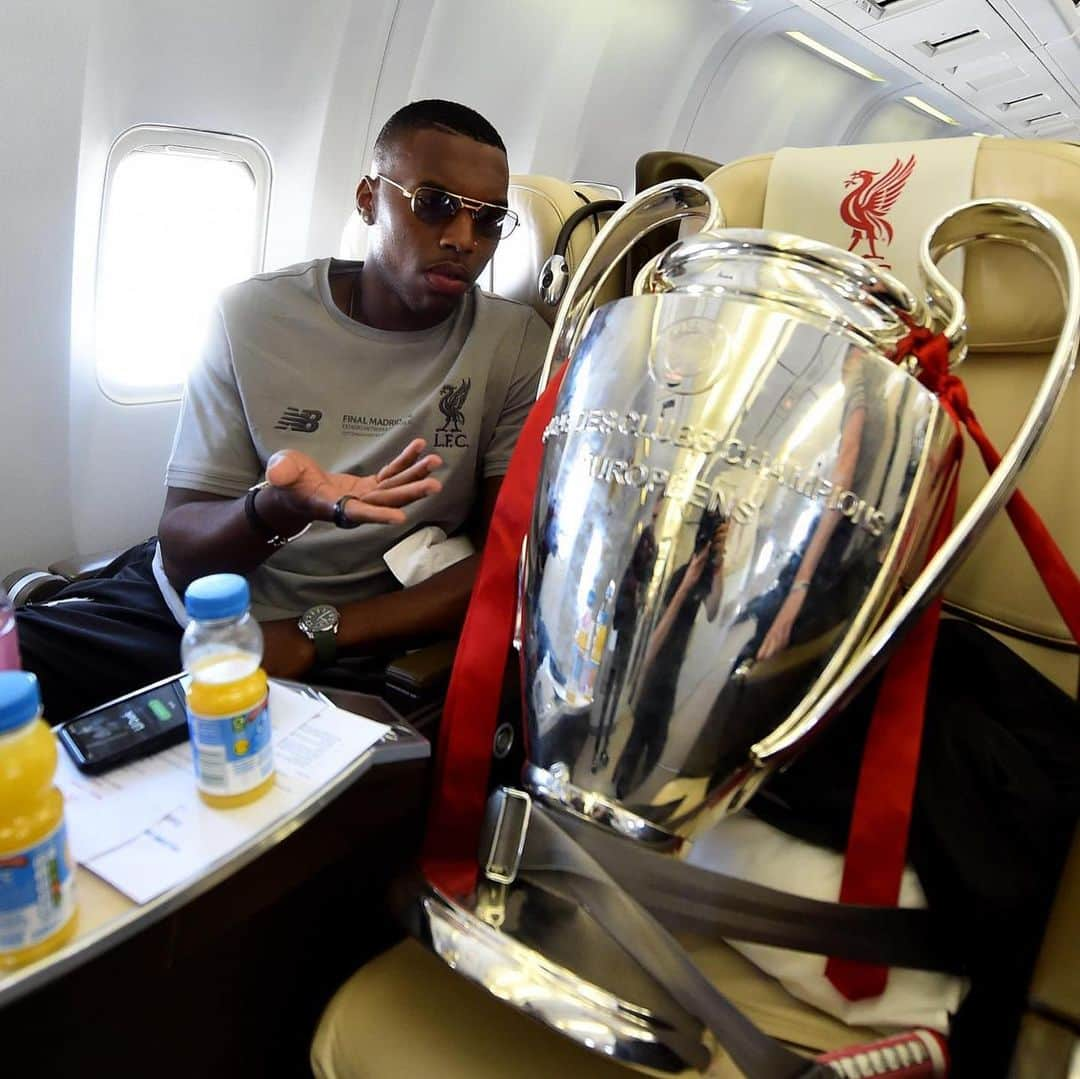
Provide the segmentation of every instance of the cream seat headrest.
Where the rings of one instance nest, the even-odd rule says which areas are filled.
[[[1057,337],[1063,311],[1051,273],[1026,251],[987,242],[968,249],[962,289],[968,306],[971,354],[959,373],[967,384],[973,408],[999,450],[1003,450],[1024,415]],[[1077,662],[1067,631],[1004,514],[993,525],[949,585],[947,599],[1009,635],[1009,643],[1072,693],[1077,690]],[[1075,239],[1080,238],[1080,147],[1051,141],[981,139],[976,156],[972,196],[978,198],[999,196],[1028,201],[1056,216]],[[1080,452],[1080,389],[1070,387],[1046,440],[1020,483],[1074,568],[1080,563],[1080,505],[1074,495]],[[773,154],[741,159],[713,173],[706,181],[720,198],[728,226],[762,227]],[[961,484],[961,506],[968,504],[987,474],[969,442]],[[807,222],[806,235],[816,239],[813,222]]]

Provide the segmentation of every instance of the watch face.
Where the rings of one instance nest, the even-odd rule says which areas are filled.
[[[312,633],[323,632],[336,629],[339,622],[339,612],[333,606],[324,604],[313,607],[306,611],[302,618],[302,626]]]

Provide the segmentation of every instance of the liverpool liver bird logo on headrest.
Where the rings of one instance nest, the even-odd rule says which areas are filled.
[[[870,250],[862,256],[877,261],[885,270],[892,267],[877,251],[877,242],[891,243],[895,231],[886,217],[899,197],[916,164],[916,157],[913,155],[903,162],[898,158],[885,173],[863,169],[852,172],[844,182],[844,187],[853,188],[844,198],[838,210],[842,219],[853,231],[848,251],[854,251],[861,242],[865,242]]]
[[[465,378],[458,385],[448,384],[443,386],[438,406],[445,419],[444,424],[436,430],[456,433],[460,431],[460,425],[464,420],[463,407],[471,386],[471,379]]]

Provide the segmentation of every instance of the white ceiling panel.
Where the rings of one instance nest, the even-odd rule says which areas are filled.
[[[1052,63],[1056,65],[1072,91],[1080,98],[1080,45],[1075,37],[1046,45],[1046,52]]]
[[[1008,63],[1000,66],[975,64],[962,66],[945,82],[945,86],[958,94],[976,108],[1018,133],[1019,122],[1036,115],[1073,105],[1066,91],[1040,66],[1028,58],[1018,61],[1010,55]]]
[[[984,0],[951,0],[946,4],[937,4],[931,9],[922,9],[883,20],[863,31],[868,38],[880,44],[942,85],[950,78],[959,65],[1002,54],[1015,55],[1018,60],[1032,56],[1008,24]]]
[[[1045,44],[1060,41],[1080,32],[1080,12],[1073,0],[992,0],[1007,19],[1013,13],[1028,27],[1038,42]]]

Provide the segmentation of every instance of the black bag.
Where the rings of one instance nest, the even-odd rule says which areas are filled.
[[[993,637],[969,623],[948,619],[941,622],[931,675],[908,855],[924,887],[931,910],[945,918],[971,972],[972,989],[956,1017],[950,1042],[956,1075],[1004,1076],[1049,909],[1080,811],[1080,728],[1077,703]],[[864,744],[881,678],[871,683],[807,752],[785,771],[772,778],[750,807],[758,816],[787,833],[841,852],[845,848]]]

